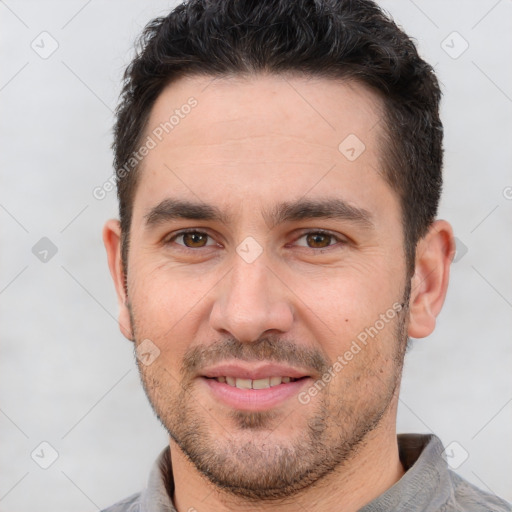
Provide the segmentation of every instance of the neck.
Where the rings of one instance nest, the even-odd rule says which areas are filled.
[[[279,512],[295,512],[298,508],[314,512],[339,509],[342,503],[344,512],[355,512],[390,488],[403,476],[404,472],[399,456],[396,432],[396,405],[388,411],[389,418],[384,418],[379,426],[370,434],[354,456],[343,465],[312,486],[285,500],[264,502],[253,502],[231,495],[213,485],[204,475],[200,474],[175,443],[170,441],[175,491],[172,498],[177,511],[225,512],[233,510],[240,512],[264,512],[268,511]]]

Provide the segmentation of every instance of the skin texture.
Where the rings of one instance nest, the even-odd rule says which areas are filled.
[[[382,107],[378,96],[362,85],[326,79],[259,75],[248,78],[187,77],[169,85],[158,98],[150,116],[146,136],[193,95],[198,104],[143,160],[135,196],[126,276],[121,262],[119,221],[111,220],[104,227],[104,241],[119,300],[121,331],[138,346],[147,339],[161,352],[149,366],[137,361],[147,396],[169,434],[176,489],[173,498],[178,510],[298,510],[298,504],[311,512],[336,508],[343,501],[345,511],[356,510],[389,488],[403,475],[396,442],[396,412],[404,352],[408,336],[419,338],[431,333],[445,297],[454,244],[450,225],[437,220],[417,246],[415,275],[407,280],[399,199],[381,175],[379,165]],[[392,309],[396,314],[362,347],[308,403],[301,403],[297,394],[264,411],[243,411],[219,402],[201,376],[207,366],[237,360],[255,368],[270,360],[298,368],[310,377],[301,390],[307,390],[350,349],[354,340]],[[279,203],[301,200],[322,201],[335,198],[365,213],[365,221],[349,218],[307,218],[271,224],[269,215]],[[219,220],[147,217],[153,209],[167,199],[192,201],[215,206],[226,215],[225,223]],[[366,147],[353,162],[338,150],[339,143],[354,133]],[[249,263],[236,248],[241,247],[258,256]],[[197,229],[196,235],[176,236],[183,228]]]

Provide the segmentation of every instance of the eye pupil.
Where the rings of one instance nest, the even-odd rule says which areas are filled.
[[[330,243],[331,237],[330,235],[319,233],[315,233],[313,234],[309,234],[307,237],[308,245],[309,245],[315,248],[319,248],[328,247]],[[327,243],[322,243],[325,242]]]
[[[187,247],[203,247],[206,243],[207,235],[196,232],[189,233],[183,233],[183,241]]]

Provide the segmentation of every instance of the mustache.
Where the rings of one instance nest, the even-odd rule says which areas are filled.
[[[181,368],[181,372],[183,376],[198,374],[205,367],[222,361],[236,359],[247,362],[256,361],[270,361],[280,363],[286,363],[292,366],[296,366],[322,374],[328,370],[329,362],[319,350],[311,349],[283,339],[276,335],[267,335],[253,342],[241,342],[233,337],[222,339],[211,344],[198,346],[188,349],[184,356]]]

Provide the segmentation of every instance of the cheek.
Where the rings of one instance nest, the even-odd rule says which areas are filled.
[[[133,271],[132,275],[136,276],[129,284],[129,298],[132,309],[136,338],[140,341],[147,338],[156,344],[163,353],[172,354],[173,359],[179,358],[189,346],[205,314],[205,306],[208,292],[217,281],[205,275],[198,276],[197,273],[193,276],[178,269],[170,269],[163,266],[145,267],[140,266]]]
[[[168,325],[185,315],[187,311],[191,309],[201,295],[199,291],[206,286],[206,280],[197,275],[187,275],[179,269],[171,268],[167,265],[159,263],[133,266],[131,275],[133,276],[129,283],[130,301],[154,320],[160,318],[166,318]]]
[[[369,267],[358,271],[337,269],[331,272],[324,272],[315,276],[310,274],[306,280],[302,277],[296,280],[294,290],[301,301],[303,305],[298,307],[307,315],[308,321],[319,328],[317,336],[328,339],[325,349],[329,354],[342,352],[352,340],[376,323],[381,327],[380,317],[387,313],[389,317],[394,318],[395,314],[393,307],[401,299],[400,288],[397,284],[397,280],[385,279],[382,272],[375,268]],[[386,317],[386,328],[391,320]],[[388,331],[383,328],[379,330]]]

